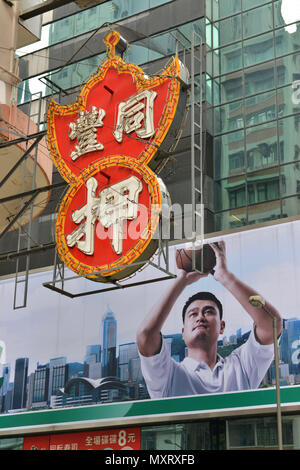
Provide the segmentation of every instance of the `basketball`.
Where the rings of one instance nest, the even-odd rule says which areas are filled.
[[[203,247],[203,270],[201,264],[201,253],[202,249],[195,249],[195,265],[198,270],[204,273],[208,273],[212,271],[216,264],[216,257],[214,251],[209,244],[204,244]],[[192,249],[186,249],[182,248],[176,250],[176,264],[178,269],[182,269],[187,272],[192,272]]]

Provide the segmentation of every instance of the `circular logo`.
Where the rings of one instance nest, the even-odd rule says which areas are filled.
[[[61,204],[56,226],[56,241],[59,254],[62,260],[67,266],[78,274],[100,282],[122,279],[142,268],[144,262],[152,256],[157,248],[159,236],[154,237],[157,234],[162,204],[166,195],[164,185],[156,176],[149,167],[139,164],[135,158],[124,156],[110,156],[104,161],[98,162],[84,170],[73,185],[67,191]]]

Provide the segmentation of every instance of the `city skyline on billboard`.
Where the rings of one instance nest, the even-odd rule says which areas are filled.
[[[100,345],[103,350],[103,319],[108,311],[112,312],[116,323],[115,356],[119,356],[120,345],[135,343],[137,330],[143,319],[159,300],[162,293],[174,280],[161,281],[140,286],[72,299],[44,288],[43,283],[48,281],[52,273],[47,271],[30,275],[29,286],[28,307],[14,311],[11,305],[11,299],[13,295],[14,279],[1,280],[0,287],[2,301],[1,318],[1,339],[6,345],[6,361],[10,366],[10,383],[14,380],[16,359],[28,358],[28,377],[36,371],[38,366],[49,364],[50,360],[64,357],[66,364],[77,362],[83,364],[87,353],[87,347],[91,345]],[[300,321],[299,309],[300,295],[297,285],[300,274],[299,268],[300,252],[297,241],[300,230],[300,222],[296,221],[227,235],[208,240],[210,242],[224,240],[226,247],[228,267],[235,275],[256,290],[278,310],[284,320],[289,320],[291,325],[293,319]],[[175,304],[162,330],[163,335],[180,338],[182,327],[182,308],[187,298],[200,290],[212,292],[222,303],[226,325],[224,332],[219,338],[219,345],[237,347],[238,340],[251,331],[253,322],[242,307],[222,285],[209,275],[186,288]],[[295,383],[299,383],[295,373],[299,368],[298,352],[300,344],[300,335],[296,327],[291,344],[287,345],[287,338],[282,336],[281,345],[282,363],[282,377]],[[178,246],[172,246],[170,250],[171,265],[170,272],[177,272],[175,257]],[[79,278],[73,281],[76,288],[85,291],[89,281]],[[293,361],[293,372],[290,364],[284,362],[289,347],[289,358]],[[152,268],[148,267],[139,275],[148,277]],[[273,372],[270,376],[268,386],[272,385]]]

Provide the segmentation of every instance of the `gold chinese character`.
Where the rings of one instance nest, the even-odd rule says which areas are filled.
[[[94,227],[97,220],[106,228],[112,227],[112,247],[116,254],[121,254],[123,247],[123,226],[124,220],[134,220],[138,215],[138,202],[139,194],[142,190],[142,182],[134,176],[128,178],[105,189],[100,193],[100,197],[96,197],[96,192],[98,184],[94,177],[89,178],[86,183],[87,191],[87,203],[79,209],[73,212],[72,217],[73,221],[77,224],[81,223],[81,225],[70,233],[66,238],[67,246],[72,247],[76,245],[79,250],[88,255],[94,255]]]
[[[134,131],[136,131],[137,136],[141,138],[149,138],[154,134],[153,107],[153,103],[157,93],[151,90],[145,90],[132,96],[126,101],[120,103],[118,109],[118,113],[116,127],[113,134],[118,142],[121,143],[123,138],[123,132],[128,134]],[[144,124],[142,125],[142,120]]]
[[[94,105],[90,111],[81,111],[79,117],[76,121],[69,124],[69,136],[71,140],[77,139],[78,145],[75,145],[76,151],[72,151],[70,157],[75,161],[79,157],[87,153],[97,150],[103,150],[104,147],[102,143],[97,142],[97,128],[103,126],[103,121],[102,121],[106,114],[104,110],[100,108],[98,110]]]
[[[113,185],[103,190],[100,195],[101,199],[99,218],[100,223],[106,228],[112,227],[112,246],[116,254],[121,254],[123,247],[123,226],[124,220],[133,220],[137,218],[138,214],[138,202],[139,194],[142,190],[142,182],[134,176],[132,176],[127,179]]]

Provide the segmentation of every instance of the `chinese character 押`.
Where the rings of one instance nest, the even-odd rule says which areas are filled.
[[[116,254],[121,254],[123,246],[123,224],[124,220],[134,220],[138,215],[138,202],[139,194],[142,190],[142,182],[133,175],[125,180],[119,182],[103,190],[97,198],[96,193],[98,182],[94,177],[89,178],[86,183],[87,191],[87,204],[72,213],[72,220],[77,224],[81,223],[81,225],[70,233],[66,238],[67,246],[72,247],[76,245],[79,250],[88,255],[94,255],[94,227],[97,220],[106,228],[112,227],[112,247]]]

